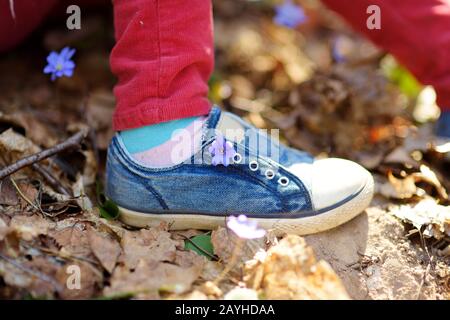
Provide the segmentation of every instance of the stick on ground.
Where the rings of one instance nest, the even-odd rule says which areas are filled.
[[[0,180],[14,173],[23,168],[31,165],[54,155],[63,151],[79,146],[81,142],[87,135],[87,131],[80,131],[63,142],[55,146],[32,155],[25,158],[21,159],[14,163],[0,170]]]

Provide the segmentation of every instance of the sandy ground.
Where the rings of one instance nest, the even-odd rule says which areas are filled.
[[[404,224],[390,214],[382,208],[381,200],[376,199],[366,211],[351,221],[333,230],[305,237],[306,241],[314,250],[318,259],[323,259],[330,263],[333,268],[341,278],[350,296],[354,299],[448,299],[448,277],[444,260],[440,260],[435,256],[429,256],[419,243],[415,243],[407,238]]]

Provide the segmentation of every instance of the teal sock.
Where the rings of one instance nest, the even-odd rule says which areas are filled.
[[[143,152],[161,145],[170,140],[174,131],[179,129],[183,129],[192,124],[196,120],[198,120],[202,117],[191,117],[182,119],[166,122],[156,124],[128,130],[121,131],[120,135],[125,146],[129,153],[133,154]]]

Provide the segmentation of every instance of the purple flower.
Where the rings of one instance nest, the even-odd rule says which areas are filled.
[[[231,159],[235,156],[236,152],[233,147],[233,143],[226,141],[222,135],[217,135],[215,140],[209,148],[209,152],[211,153],[212,157],[212,164],[215,166],[219,164],[223,164],[225,166],[229,166]]]
[[[336,63],[342,63],[346,61],[346,59],[345,55],[342,51],[343,48],[342,48],[345,44],[342,42],[344,41],[342,37],[336,37],[336,38],[332,40],[332,48],[331,53],[333,58]]]
[[[291,0],[286,0],[283,4],[275,7],[276,14],[274,18],[274,22],[279,25],[288,27],[289,28],[294,28],[303,23],[306,22],[307,18],[303,10],[300,6],[293,4]]]
[[[43,72],[46,74],[51,74],[51,80],[53,81],[57,78],[64,77],[62,76],[72,77],[75,66],[75,63],[71,59],[75,53],[75,49],[71,49],[68,47],[64,47],[60,53],[53,51],[48,55],[47,59],[48,65],[45,67]]]
[[[228,228],[234,232],[238,237],[245,239],[255,239],[263,237],[266,233],[266,231],[257,227],[256,221],[250,220],[244,215],[239,215],[238,217],[230,216],[227,220],[227,224]]]

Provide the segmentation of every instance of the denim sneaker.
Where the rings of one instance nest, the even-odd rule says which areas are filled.
[[[450,143],[450,111],[442,111],[440,116],[436,123],[435,127],[436,141],[433,142],[436,144],[441,145]],[[443,158],[444,162],[449,163],[450,163],[450,152],[446,152]]]
[[[450,111],[442,111],[440,117],[437,122],[436,125],[436,135],[444,139],[450,139]]]
[[[333,158],[316,160],[306,153],[286,147],[266,132],[260,131],[236,116],[214,107],[204,124],[201,149],[186,161],[172,167],[158,168],[146,167],[134,160],[125,148],[119,134],[114,137],[108,149],[106,195],[119,206],[121,220],[127,224],[138,227],[159,225],[161,221],[167,222],[172,230],[193,229],[209,230],[226,223],[226,216],[244,214],[264,228],[273,230],[277,235],[288,233],[303,235],[314,233],[333,228],[353,218],[366,209],[372,199],[374,186],[371,174],[359,165],[347,160]]]

